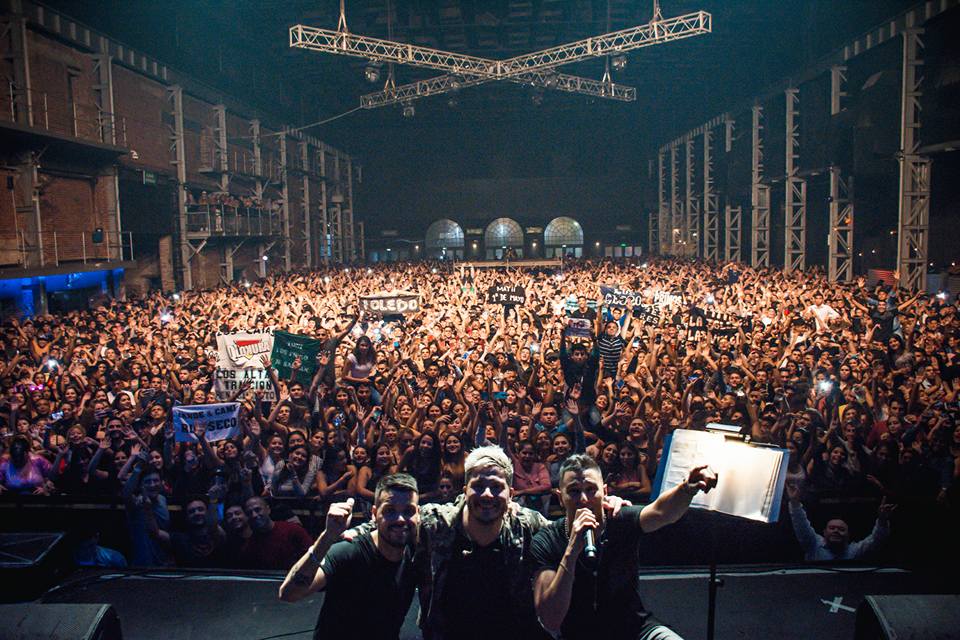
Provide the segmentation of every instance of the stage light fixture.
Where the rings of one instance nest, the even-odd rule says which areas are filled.
[[[611,65],[615,71],[622,71],[627,65],[627,57],[623,55],[619,55],[612,58]]]
[[[380,64],[372,62],[367,65],[364,72],[365,78],[369,83],[375,83],[379,81],[381,75],[380,70]]]
[[[411,101],[403,104],[402,114],[404,118],[411,118],[415,116],[415,108]]]

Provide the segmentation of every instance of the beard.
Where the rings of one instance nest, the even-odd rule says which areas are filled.
[[[506,510],[506,505],[503,501],[495,499],[494,500],[475,498],[468,502],[470,516],[483,524],[491,524],[502,518]]]

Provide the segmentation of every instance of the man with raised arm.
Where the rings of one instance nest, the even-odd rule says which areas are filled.
[[[625,507],[611,517],[605,515],[603,505],[606,489],[598,463],[585,454],[575,454],[564,461],[560,470],[560,493],[566,516],[544,528],[535,537],[531,550],[534,564],[534,597],[537,614],[543,627],[552,634],[571,640],[601,638],[615,640],[680,640],[680,636],[653,618],[644,608],[639,594],[638,549],[645,534],[677,521],[687,510],[693,497],[700,491],[708,491],[716,485],[717,477],[705,467],[697,467],[691,470],[685,482],[662,494],[647,507]],[[591,559],[584,552],[588,529],[595,539],[596,555]]]
[[[341,536],[348,526],[353,507],[353,499],[331,505],[328,511],[325,531],[288,573],[279,591],[280,600],[295,602],[317,591],[324,591],[325,597],[314,634],[315,638],[348,638],[359,632],[365,638],[391,640],[398,638],[403,621],[410,607],[416,585],[413,563],[413,549],[419,529],[419,498],[416,480],[407,474],[399,473],[383,476],[376,486],[373,510],[376,530],[356,536],[352,541],[341,541]]]

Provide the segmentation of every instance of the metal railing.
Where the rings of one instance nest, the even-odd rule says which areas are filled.
[[[0,121],[4,121],[27,126],[31,128],[83,140],[126,147],[126,120],[121,116],[106,112],[93,105],[79,103],[69,100],[66,95],[54,95],[33,90],[27,91],[8,81],[6,90],[0,93]]]
[[[25,268],[54,267],[72,264],[83,264],[134,260],[132,232],[117,232],[105,231],[96,235],[92,231],[74,232],[44,231],[37,233],[30,233],[22,231],[0,233],[0,266]]]
[[[187,205],[186,213],[187,233],[196,236],[267,236],[280,234],[282,229],[280,211],[274,212],[257,207],[232,207],[219,205]]]
[[[260,171],[257,170],[255,155],[252,150],[232,148],[228,148],[226,155],[227,162],[226,171],[235,174],[266,179],[270,181],[278,181],[281,177],[279,158],[272,152],[262,152]],[[213,136],[204,133],[200,138],[200,171],[206,173],[217,173],[224,170],[220,163],[220,152]]]

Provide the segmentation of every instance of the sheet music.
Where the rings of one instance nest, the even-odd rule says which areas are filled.
[[[769,522],[776,519],[778,514],[787,454],[783,449],[753,446],[740,442],[726,439],[722,434],[687,430],[676,430],[672,435],[670,450],[664,460],[665,468],[660,491],[665,491],[685,481],[692,467],[707,464],[718,474],[718,486],[707,494],[699,493],[691,503],[692,507],[712,510],[756,520]]]

